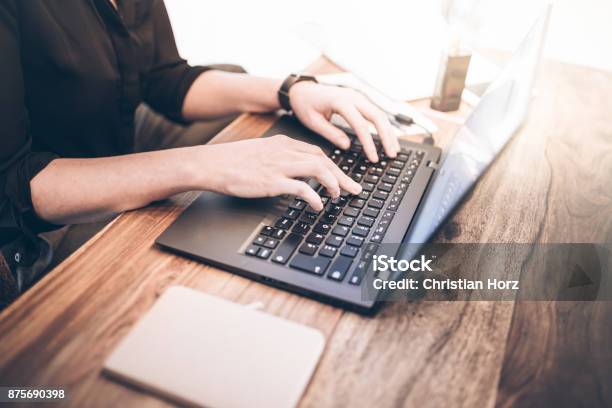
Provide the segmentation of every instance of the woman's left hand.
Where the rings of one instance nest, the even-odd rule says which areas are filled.
[[[363,146],[365,154],[370,161],[377,162],[378,158],[373,140],[369,130],[369,121],[375,126],[387,156],[394,158],[401,149],[386,114],[375,105],[365,96],[357,91],[347,88],[319,84],[308,81],[303,81],[292,86],[289,93],[292,110],[300,121],[305,125],[342,149],[349,149],[350,141],[346,133],[331,123],[330,119],[333,113],[337,113],[345,119],[355,132]]]

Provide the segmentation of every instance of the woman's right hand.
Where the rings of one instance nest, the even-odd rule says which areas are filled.
[[[205,166],[208,171],[201,175],[203,188],[225,194],[246,198],[269,197],[287,194],[299,196],[316,210],[322,210],[323,206],[320,196],[305,182],[296,178],[306,179],[313,178],[326,188],[332,198],[337,198],[343,190],[355,195],[361,193],[362,187],[341,171],[325,154],[318,146],[295,140],[283,135],[214,145],[199,146],[204,157],[198,160],[205,160]]]

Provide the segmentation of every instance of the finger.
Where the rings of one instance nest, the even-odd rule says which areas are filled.
[[[340,115],[346,120],[356,133],[358,138],[361,142],[366,155],[369,160],[374,163],[378,162],[378,157],[372,137],[369,131],[368,123],[361,114],[354,106],[340,105],[337,110]]]
[[[320,184],[324,186],[332,198],[337,198],[340,194],[340,184],[338,178],[326,164],[323,160],[325,160],[325,157],[321,160],[314,160],[310,158],[308,160],[297,162],[292,162],[287,165],[289,166],[285,174],[289,177],[314,177]]]
[[[308,124],[311,129],[325,138],[340,148],[345,150],[350,147],[350,140],[346,133],[328,121],[323,115],[316,113],[310,120]]]
[[[297,140],[288,137],[285,139],[283,139],[289,149],[294,152],[299,154],[304,153],[310,154],[318,156],[326,156],[322,149],[318,146],[313,144]]]
[[[305,201],[314,209],[318,211],[323,210],[323,204],[319,195],[305,182],[293,179],[287,178],[279,182],[278,186],[279,190],[278,194],[289,194],[301,197]]]
[[[347,175],[330,159],[326,157],[326,164],[337,178],[341,189],[350,193],[354,195],[360,194],[362,190],[362,186]]]
[[[364,101],[363,103],[358,104],[357,108],[366,119],[373,123],[377,130],[387,156],[394,158],[396,157],[399,150],[399,144],[395,136],[392,131],[391,124],[388,119],[386,114],[374,105],[368,101]]]

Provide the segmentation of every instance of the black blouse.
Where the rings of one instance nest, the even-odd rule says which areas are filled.
[[[22,234],[31,236],[54,227],[37,218],[31,206],[30,180],[55,157],[101,157],[133,152],[134,111],[142,101],[172,120],[180,120],[184,97],[196,77],[208,68],[189,66],[178,54],[168,16],[162,0],[118,0],[118,10],[107,0],[0,0],[0,246]]]

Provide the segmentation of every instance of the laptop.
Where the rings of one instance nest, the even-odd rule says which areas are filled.
[[[373,311],[379,299],[363,295],[362,286],[371,258],[386,244],[396,245],[401,259],[410,259],[414,254],[405,251],[415,251],[430,240],[437,230],[454,211],[526,118],[551,8],[549,5],[531,29],[500,76],[488,88],[462,128],[458,131],[444,153],[438,147],[399,140],[402,150],[394,160],[384,156],[380,142],[376,143],[381,160],[377,163],[367,161],[357,140],[353,138],[351,148],[342,152],[302,125],[292,116],[282,116],[262,137],[282,134],[320,146],[343,171],[363,186],[363,191],[358,197],[343,193],[338,199],[331,199],[325,190],[314,181],[309,181],[326,203],[324,210],[318,213],[300,199],[291,196],[257,199],[241,199],[204,191],[155,242],[163,248],[271,285],[365,313]]]

